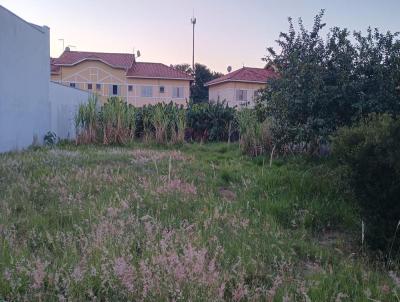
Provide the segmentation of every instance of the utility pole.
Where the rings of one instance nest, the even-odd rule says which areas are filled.
[[[195,71],[194,54],[195,44],[195,29],[196,19],[193,14],[193,17],[191,18],[191,22],[193,26],[193,43],[192,60],[192,68],[194,74]]]

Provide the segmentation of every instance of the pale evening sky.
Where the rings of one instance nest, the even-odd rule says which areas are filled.
[[[322,8],[326,9],[325,21],[329,27],[337,26],[346,27],[352,30],[365,30],[368,25],[385,30],[400,31],[400,0],[324,0],[168,0],[4,0],[0,0],[0,4],[26,20],[36,24],[49,26],[51,31],[50,44],[52,56],[59,56],[62,51],[62,43],[57,39],[65,38],[65,45],[71,44],[77,47],[72,50],[110,52],[132,52],[133,48],[141,50],[142,56],[138,61],[161,62],[166,64],[191,63],[192,49],[192,30],[190,19],[194,10],[197,19],[196,36],[195,61],[207,65],[213,70],[224,72],[229,64],[235,69],[243,66],[262,67],[261,57],[265,56],[267,46],[275,46],[275,41],[281,31],[288,31],[287,17],[302,18],[307,26],[311,26],[313,17]]]

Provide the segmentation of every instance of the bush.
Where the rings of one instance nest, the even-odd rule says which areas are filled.
[[[378,115],[374,114],[352,127],[341,128],[333,138],[333,155],[341,162],[349,167],[349,179],[361,209],[366,229],[365,236],[367,245],[371,248],[389,252],[389,256],[392,249],[397,251],[400,246],[400,241],[396,236],[397,229],[400,217],[400,205],[399,201],[400,193],[400,120],[392,117],[388,114]]]
[[[226,141],[230,139],[232,135],[232,124],[234,123],[235,115],[235,109],[230,107],[224,102],[218,102],[214,103],[210,103],[190,104],[187,110],[186,115],[188,129],[187,130],[187,139],[206,141]]]
[[[271,78],[266,88],[262,90],[257,100],[259,112],[274,118],[272,132],[279,145],[277,146],[282,152],[285,148],[290,152],[306,152],[310,154],[318,154],[329,138],[339,127],[348,126],[372,113],[400,114],[400,33],[383,32],[375,29],[368,28],[365,35],[358,32],[351,33],[348,29],[335,27],[329,30],[326,39],[322,34],[326,25],[323,21],[324,10],[315,17],[312,29],[308,31],[300,18],[297,30],[293,20],[289,18],[289,32],[281,33],[277,42],[279,51],[269,48],[265,59],[268,65],[278,71],[279,76]]]
[[[53,146],[57,143],[58,139],[56,133],[51,131],[49,131],[45,134],[44,138],[44,142],[46,146]]]

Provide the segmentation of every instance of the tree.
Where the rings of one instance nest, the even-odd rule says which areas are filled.
[[[184,63],[180,64],[178,64],[171,66],[177,70],[184,72],[188,74],[192,74],[193,71],[190,64]]]
[[[196,62],[195,67],[194,82],[191,88],[191,98],[194,103],[208,102],[208,87],[205,87],[204,84],[210,81],[223,75],[222,73],[212,72],[207,66],[197,63]],[[192,67],[188,64],[184,63],[183,64],[179,64],[172,66],[176,69],[193,75]]]
[[[313,153],[321,143],[326,143],[330,136],[338,127],[349,125],[372,112],[381,112],[400,113],[400,42],[397,38],[397,34],[381,34],[376,28],[373,32],[370,28],[366,37],[357,32],[353,34],[355,42],[352,42],[351,35],[348,30],[335,27],[330,30],[326,40],[321,37],[321,31],[326,25],[322,20],[324,13],[323,9],[315,18],[313,27],[310,32],[305,28],[301,19],[298,20],[299,33],[295,29],[292,21],[289,17],[289,33],[281,33],[277,42],[280,49],[279,53],[268,47],[265,60],[269,66],[273,66],[278,70],[279,76],[270,80],[266,88],[259,97],[257,106],[258,110],[273,119],[273,132],[279,146]]]

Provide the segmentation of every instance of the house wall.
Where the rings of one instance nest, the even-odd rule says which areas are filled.
[[[90,93],[86,91],[65,86],[54,82],[50,82],[49,91],[49,98],[51,109],[51,131],[55,133],[59,139],[75,139],[76,135],[75,124],[75,117],[77,113],[79,105],[83,103],[87,103]]]
[[[219,84],[209,86],[209,99],[211,102],[219,100],[221,101],[226,100],[227,104],[232,107],[234,106],[241,107],[250,107],[254,106],[254,96],[256,92],[260,89],[265,88],[265,84],[259,83],[240,82],[236,82],[232,81],[233,82],[226,82]],[[236,97],[238,90],[247,90],[247,100],[238,101]]]
[[[23,148],[32,144],[34,136],[41,140],[50,127],[49,83],[50,75],[49,28],[45,26],[41,27],[28,23],[0,5],[0,152]]]
[[[105,103],[107,99],[112,93],[112,85],[118,85],[118,95],[126,99],[128,103],[139,107],[148,104],[155,104],[161,102],[168,102],[172,101],[178,104],[186,104],[186,100],[190,98],[190,81],[186,80],[155,79],[133,78],[126,78],[126,70],[111,67],[103,62],[97,61],[85,61],[73,66],[62,66],[60,76],[52,75],[52,80],[59,82],[65,85],[69,85],[71,83],[75,83],[75,87],[81,89],[88,90],[88,84],[92,84],[92,92],[97,93],[100,97],[101,102]],[[143,86],[151,86],[154,94],[150,97],[141,97],[141,90]],[[183,96],[179,98],[173,98],[172,93],[173,87],[183,87]],[[164,86],[166,92],[160,93],[159,86]],[[100,84],[101,88],[97,91],[96,84]],[[129,86],[132,86],[132,90],[129,92]]]

